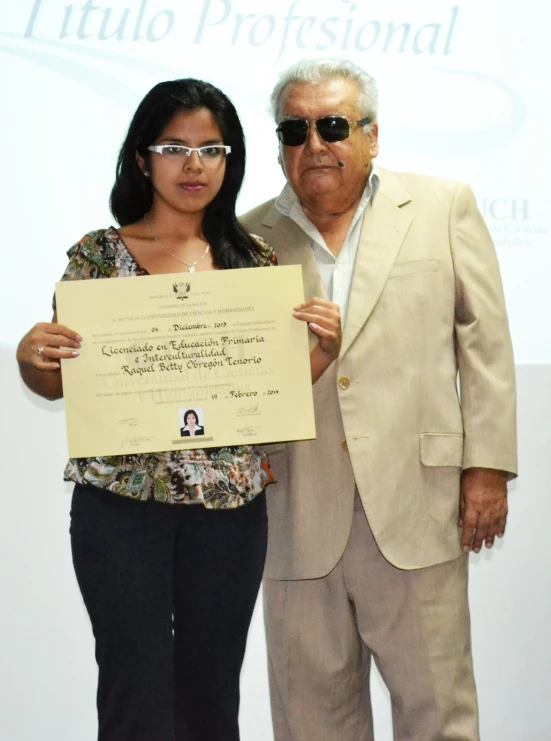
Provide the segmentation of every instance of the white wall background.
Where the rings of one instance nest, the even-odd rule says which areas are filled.
[[[267,98],[280,70],[303,56],[342,56],[354,59],[378,79],[381,96],[381,164],[387,167],[470,181],[495,239],[503,273],[518,366],[521,479],[513,485],[509,533],[493,552],[472,557],[471,588],[475,658],[480,697],[483,741],[550,741],[551,650],[550,501],[546,466],[551,446],[551,290],[549,98],[551,75],[551,7],[542,0],[416,0],[94,0],[0,0],[1,199],[2,221],[0,368],[5,410],[1,428],[2,516],[0,520],[2,607],[0,614],[0,741],[92,741],[96,737],[93,639],[73,575],[67,530],[70,489],[61,479],[66,449],[62,403],[50,404],[27,393],[19,380],[13,352],[19,339],[36,321],[49,320],[52,291],[66,264],[65,250],[88,230],[112,223],[107,204],[117,152],[134,109],[147,90],[159,80],[192,75],[214,82],[232,97],[242,117],[248,138],[249,168],[240,203],[242,211],[274,195],[282,185]],[[259,605],[252,629],[242,684],[242,740],[271,739],[263,631]],[[391,740],[390,707],[382,681],[375,675],[373,689],[378,741]]]

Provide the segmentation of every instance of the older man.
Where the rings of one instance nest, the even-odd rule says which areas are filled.
[[[395,741],[475,741],[479,738],[476,694],[472,667],[467,589],[467,554],[493,544],[504,532],[507,513],[507,480],[516,474],[514,365],[496,254],[470,189],[463,184],[378,169],[373,161],[378,152],[377,95],[373,79],[353,64],[339,60],[301,62],[284,73],[272,96],[280,148],[280,161],[288,183],[278,198],[248,213],[243,222],[273,245],[282,264],[303,264],[306,297],[328,297],[340,305],[344,330],[340,357],[314,388],[318,435],[316,440],[289,444],[273,452],[273,463],[280,483],[269,492],[270,536],[264,595],[275,741],[369,741],[373,736],[369,688],[370,662],[374,658],[391,694]]]

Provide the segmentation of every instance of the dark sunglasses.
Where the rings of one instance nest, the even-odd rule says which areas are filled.
[[[357,126],[363,126],[369,123],[369,118],[367,117],[358,121],[349,122],[344,116],[329,116],[318,119],[314,122],[319,135],[325,142],[332,143],[344,140],[349,137],[351,128]],[[310,128],[310,122],[305,119],[295,118],[282,121],[278,126],[276,130],[279,141],[286,146],[298,146],[304,144],[307,139]]]

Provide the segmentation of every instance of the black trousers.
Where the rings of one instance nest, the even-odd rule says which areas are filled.
[[[267,545],[267,517],[264,493],[243,508],[227,511],[208,511],[201,505],[172,505],[131,500],[94,487],[75,485],[71,513],[71,537],[74,567],[96,640],[96,657],[99,669],[98,695],[99,741],[238,741],[239,679],[250,621],[261,581]]]

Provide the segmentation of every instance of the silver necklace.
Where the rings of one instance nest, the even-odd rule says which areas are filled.
[[[151,229],[145,214],[144,213],[143,220],[151,237],[163,251],[174,259],[188,268],[188,272],[191,273],[197,272],[195,266],[199,262],[206,257],[210,249],[210,244],[208,242],[204,252],[197,260],[190,264],[181,259],[168,250],[154,234]]]

